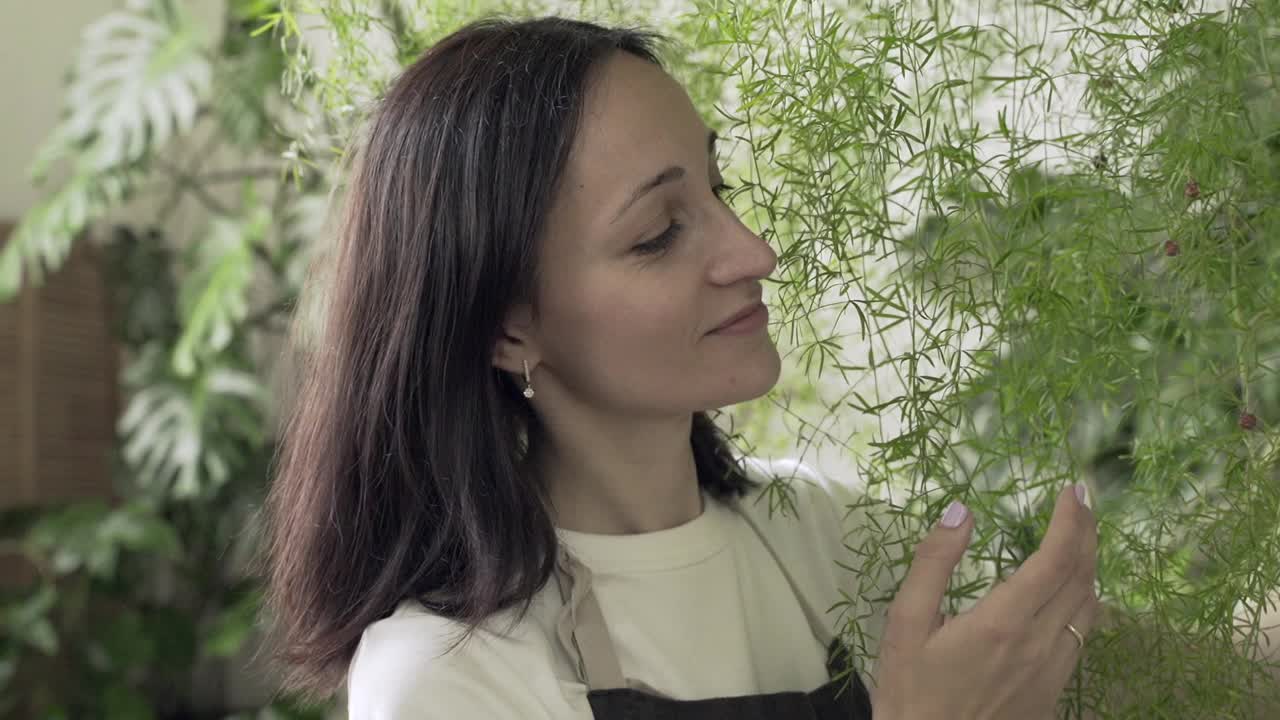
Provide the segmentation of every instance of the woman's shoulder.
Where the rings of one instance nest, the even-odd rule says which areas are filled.
[[[535,607],[518,623],[511,624],[515,611],[500,613],[463,638],[465,627],[461,622],[430,611],[414,599],[402,601],[391,615],[369,625],[364,631],[347,673],[347,699],[349,720],[428,720],[464,717],[565,717],[568,700],[561,684]]]
[[[449,653],[449,646],[463,627],[452,619],[430,612],[416,601],[406,600],[399,604],[391,615],[368,625],[363,632],[347,673],[348,716],[354,720],[386,720],[415,717],[412,713],[414,707],[428,707],[427,700],[458,695],[459,691],[470,692],[464,683],[483,667],[483,650],[470,641]]]
[[[376,670],[371,676],[381,677],[402,667],[421,664],[423,660],[442,661],[436,668],[445,663],[465,662],[467,652],[445,653],[455,636],[464,630],[463,625],[456,620],[431,612],[416,600],[406,599],[400,603],[390,615],[368,625],[362,634],[356,655],[352,662],[351,674],[361,671]]]

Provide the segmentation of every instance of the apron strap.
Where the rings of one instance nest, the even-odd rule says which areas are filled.
[[[564,606],[557,624],[557,631],[562,645],[571,658],[577,656],[579,676],[591,690],[621,688],[627,687],[603,615],[591,586],[592,576],[590,570],[561,546],[556,569],[556,573]]]

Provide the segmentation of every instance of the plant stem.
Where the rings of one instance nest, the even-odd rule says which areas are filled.
[[[237,181],[252,178],[271,178],[278,177],[281,173],[281,168],[275,167],[263,166],[261,167],[250,167],[219,170],[191,176],[192,181],[204,184]]]
[[[168,174],[175,183],[177,188],[189,190],[212,214],[227,216],[232,215],[232,210],[210,194],[206,188],[192,175],[165,161],[157,158],[157,165]]]
[[[1242,410],[1247,411],[1252,407],[1252,395],[1246,358],[1249,349],[1248,344],[1250,329],[1247,325],[1241,309],[1240,289],[1238,279],[1238,253],[1234,236],[1233,238],[1235,207],[1227,207],[1228,218],[1227,239],[1231,252],[1230,262],[1231,302],[1231,314],[1238,331],[1235,336],[1237,371],[1242,389],[1241,394]]]

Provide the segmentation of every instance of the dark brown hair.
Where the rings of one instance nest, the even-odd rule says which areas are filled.
[[[488,16],[465,26],[436,43],[392,84],[370,121],[346,195],[319,336],[304,354],[294,406],[283,426],[277,469],[264,507],[267,535],[262,562],[275,655],[284,664],[286,689],[321,699],[339,689],[363,630],[408,598],[416,598],[431,611],[460,621],[468,634],[494,612],[521,605],[520,618],[552,574],[557,542],[544,488],[521,467],[529,443],[537,438],[538,421],[512,378],[492,366],[492,354],[508,307],[534,297],[537,243],[578,127],[590,71],[613,52],[624,51],[663,67],[655,49],[660,34],[553,17],[517,20]],[[691,441],[700,485],[716,498],[740,497],[754,486],[707,412],[694,414]]]

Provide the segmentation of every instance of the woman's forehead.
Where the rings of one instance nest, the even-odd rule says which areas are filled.
[[[624,53],[620,53],[602,67],[600,75],[586,96],[583,115],[565,171],[565,210],[592,227],[603,228],[610,224],[620,206],[636,186],[670,166],[683,166],[690,172],[703,170],[708,130],[682,86],[659,67]]]

